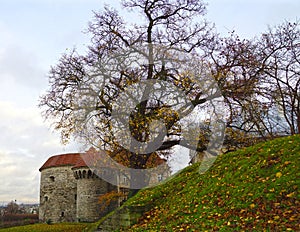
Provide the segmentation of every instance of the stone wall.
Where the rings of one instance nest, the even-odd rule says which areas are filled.
[[[137,223],[139,218],[147,211],[151,209],[151,206],[124,206],[116,210],[110,215],[106,216],[108,217],[103,218],[103,220],[99,225],[97,231],[101,232],[120,231],[118,230],[126,231],[127,227],[128,227]]]
[[[165,163],[156,167],[151,173],[151,175],[149,179],[149,184],[150,186],[154,186],[158,184],[168,178],[171,174],[170,168],[167,163]]]
[[[101,211],[99,202],[99,197],[104,194],[111,191],[117,191],[117,187],[110,184],[91,172],[89,169],[76,170],[78,174],[80,170],[81,175],[77,175],[77,197],[78,195],[77,202],[77,220],[81,222],[93,222],[97,220],[113,208],[117,207],[117,205],[113,204],[105,210]]]
[[[76,207],[77,189],[77,185],[71,166],[66,166],[62,167],[54,167],[45,169],[41,171],[40,196],[40,200],[39,219],[42,221],[46,221],[50,219],[53,222],[76,221]]]

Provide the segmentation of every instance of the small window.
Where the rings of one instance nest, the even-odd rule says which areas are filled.
[[[163,179],[163,178],[162,174],[158,174],[158,180],[160,183]]]
[[[49,198],[47,197],[49,196],[45,196],[44,198],[45,202],[47,202]]]
[[[62,210],[61,215],[61,217],[64,217],[64,212]]]
[[[55,177],[54,176],[50,176],[50,179],[53,183],[55,181]]]
[[[75,201],[77,200],[77,195],[76,193],[74,197]]]
[[[102,194],[102,191],[100,190],[96,190],[96,194],[98,195]]]

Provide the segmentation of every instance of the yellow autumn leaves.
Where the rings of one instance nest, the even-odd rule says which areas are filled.
[[[279,178],[283,175],[282,174],[281,172],[277,172],[276,175],[277,178]]]

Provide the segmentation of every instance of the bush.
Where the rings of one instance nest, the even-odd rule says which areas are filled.
[[[4,214],[1,218],[3,222],[21,221],[28,219],[33,220],[38,220],[38,215],[36,214]]]
[[[47,219],[46,222],[49,226],[50,225],[52,224],[52,220],[51,219]]]

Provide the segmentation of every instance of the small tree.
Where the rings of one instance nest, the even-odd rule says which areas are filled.
[[[18,213],[19,207],[20,206],[16,203],[16,199],[15,201],[12,201],[7,204],[6,208],[6,212],[9,214],[14,214]]]
[[[125,194],[121,192],[112,191],[107,193],[106,193],[100,196],[99,197],[98,202],[100,206],[100,209],[101,213],[105,213],[108,208],[111,204],[117,204],[120,198],[125,198],[126,196]]]

